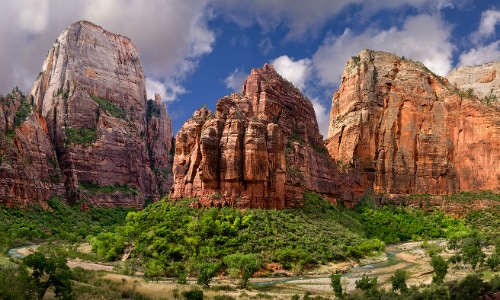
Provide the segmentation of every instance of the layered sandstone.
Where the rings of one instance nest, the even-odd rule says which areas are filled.
[[[486,104],[474,96],[449,84],[447,79],[435,75],[420,63],[404,59],[388,53],[365,50],[350,59],[346,66],[339,89],[333,95],[327,144],[328,151],[335,160],[359,166],[363,174],[365,188],[379,193],[400,194],[424,193],[435,194],[445,194],[473,190],[497,190],[499,185],[500,163],[500,122],[497,108]]]
[[[341,197],[349,198],[353,195],[341,195],[339,174],[333,161],[327,154],[320,134],[312,105],[293,85],[285,80],[269,64],[260,69],[253,69],[243,86],[241,93],[236,93],[218,100],[214,114],[206,108],[199,108],[178,132],[176,139],[173,171],[174,175],[173,198],[196,197],[202,205],[213,206],[227,205],[244,207],[277,208],[292,207],[301,203],[305,189],[313,191],[335,200]]]
[[[0,111],[2,115],[0,125],[0,204],[11,206],[26,206],[32,204],[39,204],[44,205],[46,200],[52,196],[64,193],[64,186],[61,181],[62,175],[57,161],[55,152],[48,137],[47,127],[43,119],[37,114],[31,114],[24,120],[17,120],[21,114],[16,114],[22,103],[25,108],[30,106],[26,103],[27,99],[18,90],[14,91],[4,98],[0,99]]]
[[[90,205],[109,206],[142,207],[146,200],[158,198],[169,190],[170,155],[172,135],[171,122],[163,103],[146,99],[145,82],[138,51],[128,38],[111,33],[90,22],[80,21],[69,26],[58,38],[49,52],[29,97],[33,107],[33,114],[44,129],[43,134],[54,157],[46,159],[54,162],[60,176],[56,182],[64,185],[64,192],[58,194],[71,202],[82,201]],[[26,131],[28,147],[36,151],[35,141],[40,139],[34,130]],[[16,203],[31,201],[24,193],[12,193]],[[19,139],[24,124],[15,130],[15,140]],[[47,199],[48,195],[43,195],[42,199]]]
[[[491,104],[500,102],[495,100],[500,100],[500,62],[491,62],[476,66],[464,66],[453,69],[446,77],[449,81],[452,84],[463,90],[467,90],[471,89],[476,96],[487,102],[489,97]]]

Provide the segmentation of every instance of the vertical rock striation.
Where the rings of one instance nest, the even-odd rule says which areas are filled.
[[[378,193],[401,194],[423,193],[444,194],[473,190],[497,190],[499,185],[500,163],[500,122],[497,108],[482,102],[474,96],[449,84],[447,79],[434,75],[423,64],[404,59],[388,53],[365,50],[350,59],[346,66],[339,89],[333,95],[327,144],[328,150],[332,157],[340,162],[356,164],[361,169],[365,187]]]
[[[172,198],[197,197],[201,205],[214,206],[226,205],[243,207],[276,208],[292,207],[301,203],[304,190],[314,191],[333,200],[351,196],[341,194],[339,174],[333,161],[328,155],[319,132],[312,104],[290,83],[284,80],[269,64],[260,69],[253,69],[243,86],[242,93],[236,93],[218,100],[215,114],[205,108],[199,108],[180,130],[176,138],[173,172],[174,176]]]
[[[58,38],[49,52],[29,97],[37,120],[41,124],[53,155],[48,160],[53,161],[60,176],[56,182],[64,185],[64,193],[56,193],[71,202],[83,201],[89,205],[108,206],[142,207],[147,199],[156,199],[169,190],[171,184],[170,169],[170,154],[172,137],[171,122],[163,103],[146,99],[145,82],[138,51],[128,38],[111,33],[90,22],[80,21],[69,26]],[[28,135],[26,141],[33,148],[35,130],[25,129],[22,133]],[[21,193],[12,193],[18,203],[31,201]],[[21,139],[21,130],[28,125],[24,124],[15,130],[14,140]],[[38,198],[47,200],[46,194]]]

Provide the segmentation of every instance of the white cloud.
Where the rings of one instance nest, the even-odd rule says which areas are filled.
[[[241,91],[242,86],[244,82],[248,76],[248,74],[237,68],[227,76],[224,80],[224,82],[227,88],[233,91]]]
[[[151,0],[146,2],[139,0],[109,0],[105,1],[97,0],[79,1],[57,0],[17,0],[4,2],[0,11],[0,32],[3,41],[0,62],[0,93],[5,93],[17,85],[24,91],[29,90],[39,72],[46,54],[54,41],[64,29],[72,23],[82,19],[88,20],[112,32],[124,35],[130,38],[140,51],[141,59],[146,76],[153,79],[168,78],[161,83],[165,86],[166,95],[161,95],[163,99],[170,99],[185,92],[182,86],[182,80],[196,69],[200,58],[211,52],[215,39],[215,34],[207,25],[213,14],[207,6],[208,0]],[[16,16],[13,22],[12,16]]]
[[[215,0],[211,4],[222,12],[225,16],[241,26],[245,27],[257,23],[265,31],[270,31],[281,25],[289,29],[287,38],[296,38],[313,33],[349,4],[358,3],[362,3],[364,0],[339,0],[335,1],[327,0],[320,0],[310,1],[306,3],[301,0],[276,0],[272,1],[264,0],[244,1],[222,0]]]
[[[460,6],[462,2],[468,0],[388,0],[384,1],[362,0],[322,0],[308,1],[307,4],[302,0],[263,0],[245,1],[223,0],[214,0],[210,3],[227,18],[241,26],[246,27],[257,24],[266,32],[271,31],[281,25],[289,31],[285,39],[294,39],[301,38],[305,36],[315,36],[319,29],[334,18],[351,5],[358,5],[354,18],[359,18],[361,14],[364,21],[368,20],[368,17],[384,9],[396,9],[407,6],[416,8],[420,11],[430,11],[435,12],[441,9],[449,7]]]
[[[459,62],[459,66],[468,66],[479,65],[488,62],[496,61],[500,60],[500,41],[496,41],[486,46],[479,46],[470,50],[467,52],[463,52],[460,56]]]
[[[278,73],[292,83],[306,94],[308,90],[313,90],[315,84],[311,79],[313,75],[312,72],[312,61],[309,59],[305,59],[295,60],[285,55],[283,55],[275,59],[270,62]],[[320,132],[325,138],[327,135],[329,123],[329,113],[326,106],[321,103],[318,97],[312,97],[310,100],[314,108]]]
[[[339,83],[342,70],[339,66],[344,66],[349,57],[365,49],[371,49],[392,52],[421,62],[436,73],[440,75],[446,75],[451,68],[453,45],[449,42],[450,36],[449,26],[438,17],[424,14],[407,18],[401,29],[394,27],[387,30],[369,29],[359,35],[355,35],[348,29],[340,36],[330,36],[326,38],[323,44],[313,56],[314,66],[323,85],[335,85]]]
[[[500,11],[498,10],[487,10],[482,13],[481,23],[477,32],[478,36],[484,38],[489,37],[495,34],[495,28],[498,23],[500,23]]]
[[[478,29],[470,34],[470,38],[475,44],[468,50],[461,53],[459,57],[459,61],[458,65],[461,66],[465,65],[468,66],[478,65],[489,62],[500,60],[500,41],[496,40],[488,44],[488,38],[494,37],[496,32],[496,27],[500,22],[500,10],[486,10],[481,15],[481,21]]]
[[[166,81],[162,82],[162,81],[151,78],[147,78],[146,83],[146,91],[148,99],[153,99],[156,92],[162,97],[162,101],[168,102],[173,101],[177,99],[179,95],[185,94],[187,91],[180,85],[176,83],[174,79],[170,79]]]
[[[328,129],[330,120],[330,116],[329,112],[325,106],[320,102],[318,98],[312,98],[311,101],[313,105],[316,115],[320,132],[323,136],[325,138],[327,137],[328,133]]]
[[[285,78],[293,83],[297,87],[302,90],[306,87],[306,83],[310,76],[312,69],[312,61],[309,59],[302,59],[295,61],[291,58],[286,55],[284,55],[275,59],[270,62],[274,67],[277,72]]]

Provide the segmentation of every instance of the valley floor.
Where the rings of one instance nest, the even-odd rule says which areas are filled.
[[[341,269],[348,272],[342,276],[343,287],[349,292],[355,289],[355,281],[366,275],[373,277],[378,277],[379,286],[387,290],[392,289],[389,279],[397,269],[405,269],[409,275],[406,283],[410,286],[430,283],[432,279],[432,270],[428,253],[422,246],[422,242],[408,242],[387,246],[385,252],[378,256],[364,259],[357,263],[352,261],[335,264],[324,265],[307,274],[300,276],[273,278],[252,278],[248,289],[241,289],[237,287],[238,282],[234,279],[219,277],[214,278],[210,288],[202,290],[206,298],[213,299],[218,295],[230,296],[236,299],[290,299],[295,295],[301,296],[307,293],[311,296],[316,295],[326,299],[335,299],[330,283],[329,275]],[[182,285],[175,283],[175,279],[167,279],[155,281],[145,280],[142,274],[128,275],[123,274],[123,262],[108,264],[77,259],[68,259],[68,265],[73,269],[77,267],[97,273],[99,279],[92,284],[97,291],[104,286],[103,282],[123,296],[131,292],[152,299],[180,299],[181,292],[190,290],[196,286],[196,279],[188,278],[188,285]],[[445,280],[460,279],[472,271],[452,266],[451,265]],[[427,242],[435,247],[440,248],[442,257],[450,257],[453,253],[445,249],[445,240]],[[21,256],[28,255],[36,250],[36,246],[29,246],[15,250]],[[78,247],[78,251],[84,253],[90,253],[91,248],[88,243],[83,243]],[[493,276],[492,272],[482,269],[485,274],[485,278]],[[88,299],[95,292],[90,292],[80,299]],[[103,295],[96,295],[96,299],[103,299]],[[86,286],[84,290],[90,290],[90,286]],[[50,293],[46,295],[50,298]]]

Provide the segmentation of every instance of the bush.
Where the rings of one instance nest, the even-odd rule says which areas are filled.
[[[98,137],[97,130],[96,128],[66,128],[65,130],[67,138],[68,138],[69,142],[76,144],[83,145],[85,146],[90,145],[96,142]]]
[[[187,300],[203,300],[204,296],[204,295],[203,291],[197,288],[195,288],[188,291],[184,291],[182,292],[182,296]]]
[[[125,119],[127,118],[127,114],[125,110],[118,105],[106,99],[100,98],[95,95],[91,94],[90,95],[90,96],[93,100],[99,104],[100,108],[107,112],[114,117],[118,118]]]

